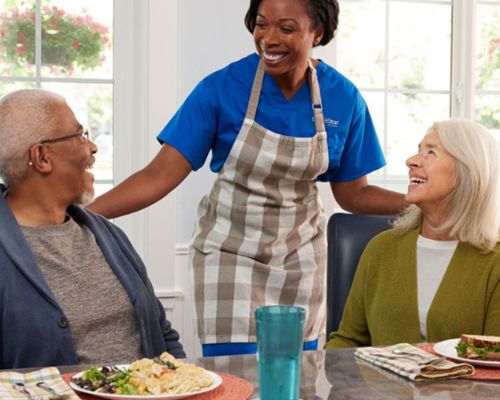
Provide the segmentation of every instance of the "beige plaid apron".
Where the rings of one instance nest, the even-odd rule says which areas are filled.
[[[219,173],[212,189],[199,204],[196,232],[190,247],[190,258],[194,282],[194,292],[198,331],[201,343],[256,342],[254,312],[256,307],[264,305],[296,305],[306,308],[305,341],[314,340],[324,333],[325,315],[326,219],[316,185],[316,178],[328,169],[328,150],[318,82],[314,68],[310,65],[309,79],[317,134],[310,138],[285,136],[268,130],[254,122],[265,71],[259,62],[244,122],[226,161]]]

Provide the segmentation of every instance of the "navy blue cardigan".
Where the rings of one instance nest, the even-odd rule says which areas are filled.
[[[13,214],[2,196],[0,196],[0,369],[4,369],[78,364],[70,328],[63,312],[46,282]],[[92,232],[106,260],[128,294],[134,310],[144,356],[152,357],[166,351],[179,358],[186,357],[177,333],[171,326],[148,278],[144,264],[126,236],[120,229],[102,217],[80,207],[70,206],[66,212],[79,224],[87,226]],[[0,185],[2,195],[6,186]]]

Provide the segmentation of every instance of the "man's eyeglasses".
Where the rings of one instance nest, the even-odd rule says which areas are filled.
[[[79,138],[83,141],[87,141],[90,140],[90,135],[88,131],[89,130],[84,130],[72,134],[58,137],[50,139],[46,139],[39,142],[38,143],[38,144],[42,144],[53,143],[68,140],[74,138]]]

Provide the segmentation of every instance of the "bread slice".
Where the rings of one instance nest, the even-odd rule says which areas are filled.
[[[461,342],[479,347],[494,347],[500,345],[500,336],[475,335],[469,334],[462,334],[460,338]]]
[[[472,335],[474,334],[462,334],[458,345],[457,346],[457,355],[464,358],[465,358],[500,361],[500,336]]]

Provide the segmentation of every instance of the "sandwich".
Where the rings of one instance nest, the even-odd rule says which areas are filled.
[[[488,336],[482,335],[462,334],[459,342],[456,347],[457,355],[462,358],[496,361],[500,361],[500,336]]]

